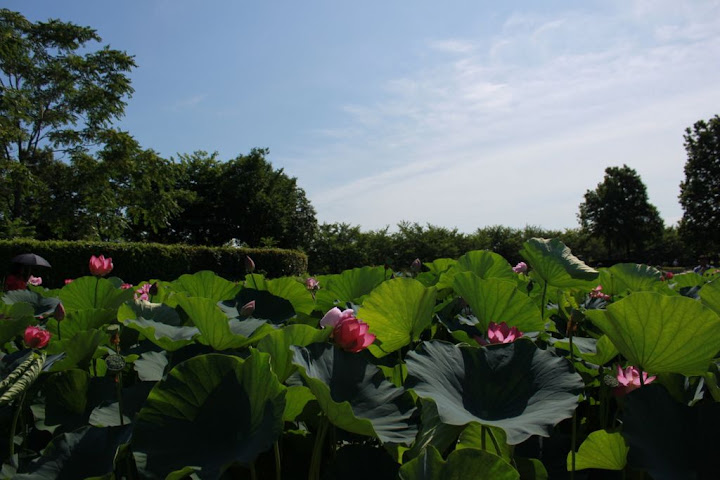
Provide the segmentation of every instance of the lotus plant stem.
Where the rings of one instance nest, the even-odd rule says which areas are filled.
[[[61,324],[60,320],[57,320],[58,328],[58,340],[61,340]]]
[[[96,277],[96,283],[94,293],[94,298],[93,307],[96,308],[97,308],[97,295],[99,283],[99,277]]]
[[[279,441],[275,441],[274,444],[274,451],[276,468],[275,469],[275,474],[276,480],[281,480],[282,478],[281,459],[279,445]]]
[[[497,455],[501,457],[502,456],[500,448],[496,438],[491,428],[484,427],[482,428],[486,428],[488,432],[492,442]],[[483,438],[484,440],[484,435]]]
[[[544,323],[545,306],[545,303],[547,287],[547,281],[543,282],[543,289],[541,299],[541,319]]]
[[[404,362],[402,354],[402,349],[398,350],[398,365],[400,369],[400,374],[401,384],[404,385],[405,380],[404,376],[403,369]]]
[[[573,413],[572,421],[571,440],[571,464],[570,479],[574,480],[574,475],[576,467],[576,453],[577,431],[577,407]]]
[[[250,463],[250,467],[251,479],[253,480],[257,480],[257,476],[255,468],[255,463],[254,461]]]
[[[120,421],[120,426],[124,425],[124,419],[122,411],[123,410],[122,391],[122,372],[118,372],[116,379],[117,383],[116,384],[116,389],[118,401],[118,410]]]
[[[328,422],[327,418],[323,418],[320,422],[316,435],[311,462],[309,476],[309,480],[320,480],[320,471],[321,459],[324,441],[328,428]]]
[[[15,434],[17,427],[17,423],[22,410],[23,405],[26,392],[24,391],[21,395],[19,399],[18,404],[13,416],[10,432],[9,455],[11,464],[16,467],[18,466],[14,459],[15,442],[14,441]]]
[[[258,289],[256,282],[254,278],[254,274],[252,272],[250,275],[253,282],[253,283],[255,290],[259,290]]]

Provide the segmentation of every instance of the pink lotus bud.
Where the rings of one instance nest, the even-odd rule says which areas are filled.
[[[355,318],[353,309],[347,309],[341,312],[339,308],[335,307],[326,313],[319,323],[320,327],[329,327],[334,328],[341,322],[347,319]]]
[[[56,307],[54,313],[54,317],[58,322],[62,321],[65,317],[66,313],[65,309],[62,303],[59,303]]]
[[[618,364],[617,369],[617,373],[616,377],[619,385],[614,389],[614,393],[619,396],[625,395],[641,386],[639,370],[634,366],[630,366],[623,370]],[[642,372],[642,376],[643,384],[651,384],[656,378],[656,376],[648,377],[648,372]]]
[[[364,322],[354,317],[345,319],[336,325],[333,330],[332,336],[337,345],[343,349],[352,353],[356,353],[366,348],[373,343],[376,337],[374,334],[369,333],[369,326]]]
[[[89,267],[91,274],[97,276],[101,277],[106,275],[112,271],[113,267],[112,258],[108,257],[107,260],[102,254],[98,257],[92,255],[89,262]]]
[[[528,269],[527,263],[523,262],[519,262],[516,266],[511,269],[516,273],[526,273]]]
[[[29,348],[38,349],[45,347],[48,343],[51,337],[51,333],[43,329],[36,326],[28,326],[25,331],[24,336],[24,342]]]
[[[255,270],[255,264],[253,260],[248,256],[246,256],[245,259],[245,268],[248,273],[253,273]]]
[[[516,328],[518,327],[510,327],[504,322],[497,324],[494,322],[490,322],[488,328],[488,334],[487,332],[488,339],[487,341],[475,335],[475,340],[482,345],[505,343],[510,343],[523,336],[523,333]]]
[[[411,263],[410,270],[416,273],[420,272],[420,271],[422,267],[422,263],[419,258],[417,258]]]
[[[36,277],[31,275],[28,280],[27,283],[34,286],[40,286],[42,283],[42,278],[40,277]]]
[[[319,283],[315,278],[311,277],[310,277],[305,280],[305,285],[307,290],[314,291],[318,290],[319,288]]]
[[[244,305],[240,310],[239,315],[245,317],[250,317],[253,313],[254,312],[256,303],[254,299]]]
[[[67,285],[73,282],[75,280],[73,279],[65,279],[64,282],[65,285]]]

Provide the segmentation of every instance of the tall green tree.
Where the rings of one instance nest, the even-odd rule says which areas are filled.
[[[663,233],[663,222],[656,207],[649,203],[646,187],[635,170],[623,164],[623,167],[608,167],[605,171],[605,177],[595,190],[588,190],[584,197],[585,201],[580,204],[578,217],[583,229],[604,240],[610,258],[619,251],[627,257],[632,253],[643,254],[646,245],[657,240]]]
[[[58,152],[79,151],[99,142],[113,120],[122,117],[127,99],[133,92],[128,74],[135,65],[133,57],[124,52],[106,47],[94,49],[94,43],[102,41],[94,29],[56,20],[32,23],[19,13],[0,8],[0,180],[3,186],[0,190],[0,222],[4,225],[29,226],[33,224],[32,211],[35,198],[47,188],[39,177],[40,168],[47,166],[49,160]]]
[[[685,179],[680,185],[681,192],[679,197],[684,213],[680,225],[680,234],[684,241],[695,248],[698,254],[716,254],[720,249],[720,231],[717,226],[720,221],[720,117],[717,115],[708,121],[701,120],[695,123],[692,128],[687,129],[684,137],[687,160],[684,168]]]

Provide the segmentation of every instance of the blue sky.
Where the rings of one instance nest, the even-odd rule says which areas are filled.
[[[578,227],[576,215],[584,193],[602,181],[605,167],[626,164],[638,171],[667,225],[683,216],[677,199],[685,161],[683,132],[696,121],[720,114],[720,1],[687,1],[643,0],[511,2],[396,0],[353,2],[276,0],[271,2],[162,0],[91,1],[5,0],[4,5],[34,20],[56,18],[95,28],[106,44],[134,55],[139,66],[131,75],[135,92],[118,127],[130,132],[143,145],[168,158],[198,150],[217,151],[224,160],[258,147],[269,147],[272,165],[298,178],[323,222],[345,222],[371,229],[394,225],[401,220],[459,228],[466,233],[487,225],[522,227],[529,224],[558,229]]]

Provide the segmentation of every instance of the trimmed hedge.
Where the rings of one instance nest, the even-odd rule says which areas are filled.
[[[292,276],[301,275],[307,271],[307,256],[300,251],[270,248],[248,248],[208,247],[184,245],[168,245],[153,243],[115,243],[76,241],[42,241],[27,239],[13,240],[0,240],[0,265],[4,265],[3,277],[9,270],[11,258],[21,253],[34,253],[43,257],[51,264],[52,268],[34,267],[32,274],[43,277],[43,286],[50,288],[62,287],[65,279],[89,275],[88,261],[92,255],[112,257],[114,266],[110,276],[117,276],[127,282],[135,284],[148,279],[173,280],[184,274],[205,270],[211,270],[222,277],[232,280],[241,279],[246,273],[244,260],[246,255],[252,258],[256,266],[256,271],[270,277]]]

